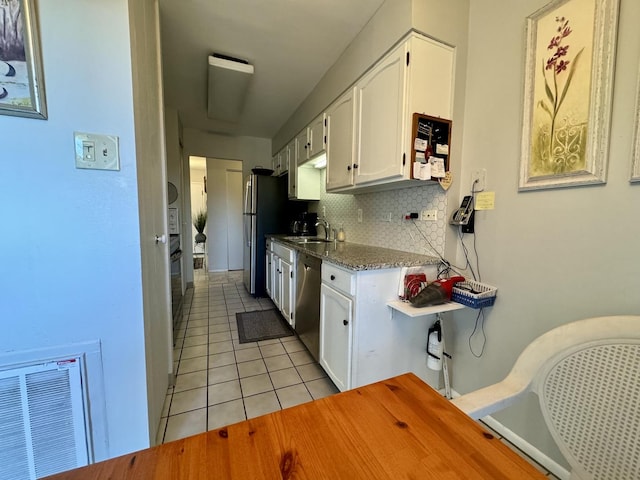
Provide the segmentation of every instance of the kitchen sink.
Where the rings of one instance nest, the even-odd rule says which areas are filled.
[[[288,237],[284,237],[284,239],[298,244],[316,244],[327,243],[331,241],[315,237],[302,237],[290,236]]]

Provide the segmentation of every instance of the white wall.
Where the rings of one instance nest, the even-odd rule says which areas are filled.
[[[97,3],[78,0],[39,1],[41,41],[49,119],[45,121],[0,115],[2,144],[0,186],[0,204],[3,208],[0,242],[0,297],[2,306],[0,352],[4,353],[96,340],[102,343],[109,450],[110,455],[118,455],[148,446],[147,406],[136,158],[133,115],[132,82],[128,4],[127,0],[103,0]],[[113,134],[119,137],[121,168],[119,172],[75,169],[73,131]]]
[[[487,341],[484,355],[478,359],[469,352],[467,341],[474,326],[476,312],[469,311],[454,315],[453,384],[458,391],[465,392],[501,380],[526,345],[543,332],[567,322],[591,316],[640,313],[640,261],[638,257],[638,240],[640,233],[640,185],[629,185],[633,121],[640,52],[640,4],[635,0],[621,0],[608,178],[607,185],[519,193],[517,189],[522,118],[525,39],[525,18],[545,4],[547,0],[476,0],[471,3],[462,177],[467,178],[471,169],[487,168],[488,189],[496,192],[496,209],[476,216],[476,236],[483,281],[499,287],[496,305],[486,310],[485,327]],[[563,461],[546,433],[535,401],[528,401],[495,416],[511,429],[558,460]]]

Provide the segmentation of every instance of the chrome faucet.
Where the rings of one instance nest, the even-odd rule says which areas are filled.
[[[326,219],[324,218],[319,218],[316,223],[315,225],[316,227],[321,226],[323,226],[325,233],[325,240],[329,242],[330,232],[330,226]]]

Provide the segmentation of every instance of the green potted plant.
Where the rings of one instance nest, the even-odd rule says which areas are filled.
[[[204,230],[206,225],[207,219],[207,212],[200,210],[193,218],[193,224],[197,232],[198,232],[195,237],[195,243],[206,243],[206,235],[204,234]]]

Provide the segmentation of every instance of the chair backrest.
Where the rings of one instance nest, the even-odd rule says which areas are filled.
[[[460,398],[463,410],[475,410],[469,407],[482,397],[483,414],[496,410],[489,406],[489,398],[495,394],[495,404],[504,407],[528,391],[533,391],[538,395],[542,412],[550,432],[572,469],[572,478],[587,479],[640,479],[640,316],[615,316],[593,318],[570,323],[554,329],[539,337],[524,350],[506,379],[495,385]]]

